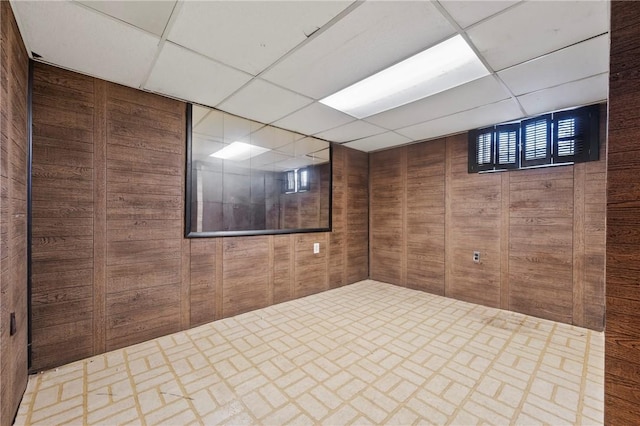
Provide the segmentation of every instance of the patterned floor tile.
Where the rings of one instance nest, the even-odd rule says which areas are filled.
[[[379,424],[601,424],[603,420],[603,334],[575,327],[463,302],[368,280],[352,285],[251,312],[77,362],[31,376],[16,419],[16,425],[45,424],[135,424],[148,425],[203,424],[291,424],[362,425]]]

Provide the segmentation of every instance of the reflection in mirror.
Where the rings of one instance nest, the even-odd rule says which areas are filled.
[[[216,110],[194,105],[188,105],[187,195],[186,236],[193,237],[270,234],[300,232],[329,231],[331,226],[331,148],[328,142],[255,122]]]

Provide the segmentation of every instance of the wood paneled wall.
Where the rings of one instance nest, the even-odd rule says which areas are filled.
[[[607,172],[607,251],[606,274],[607,289],[606,296],[607,327],[605,337],[605,423],[610,425],[625,424],[638,424],[640,417],[640,302],[640,109],[640,87],[638,77],[640,73],[640,2],[613,1],[611,5],[611,40],[609,93],[610,125]]]
[[[27,201],[27,156],[28,150],[27,123],[28,58],[9,3],[3,0],[0,4],[0,78],[1,82],[0,97],[0,279],[0,425],[11,425],[27,383]],[[15,312],[17,329],[13,336],[10,332],[10,314]]]
[[[33,370],[39,370],[176,331],[367,278],[368,216],[368,154],[338,146],[334,148],[333,207],[334,232],[305,234],[209,239],[184,239],[185,105],[176,101],[127,88],[38,63],[34,72],[33,245]],[[320,253],[313,255],[313,242],[320,242]]]
[[[370,157],[371,278],[475,303],[514,311],[600,330],[604,328],[605,189],[606,106],[601,109],[601,160],[577,165],[497,173],[471,174],[467,172],[467,138],[465,134],[374,153]],[[473,263],[473,251],[480,251],[480,263]]]

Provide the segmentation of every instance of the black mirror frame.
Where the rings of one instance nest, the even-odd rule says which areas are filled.
[[[191,103],[186,103],[186,158],[185,191],[184,203],[185,209],[185,216],[184,218],[185,230],[184,234],[185,238],[201,238],[224,237],[289,234],[302,233],[332,232],[332,226],[333,184],[333,144],[328,142],[330,152],[329,166],[330,171],[329,176],[328,227],[314,228],[276,229],[254,230],[230,231],[213,231],[199,232],[191,230],[191,209],[192,179],[192,113],[193,107]]]

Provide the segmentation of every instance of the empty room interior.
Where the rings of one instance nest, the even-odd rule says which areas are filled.
[[[238,424],[456,424],[639,424],[640,418],[640,127],[640,2],[597,0],[557,1],[378,1],[8,1],[0,1],[0,426],[31,424],[141,424],[145,425]]]

